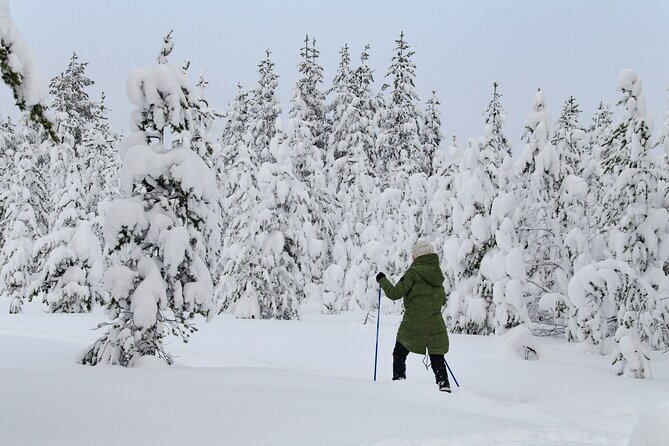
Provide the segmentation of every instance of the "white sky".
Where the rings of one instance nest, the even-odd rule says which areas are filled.
[[[456,133],[462,146],[468,137],[481,135],[482,111],[488,102],[493,81],[499,81],[509,115],[506,132],[517,152],[523,123],[531,108],[533,94],[539,86],[544,89],[553,120],[557,118],[564,99],[574,94],[583,109],[582,122],[588,124],[600,100],[615,102],[618,97],[616,89],[620,70],[631,67],[640,75],[657,130],[666,114],[669,62],[667,57],[669,2],[658,0],[552,0],[364,1],[356,0],[317,1],[287,0],[276,1],[58,0],[10,0],[12,16],[38,61],[43,78],[48,79],[64,70],[73,50],[89,63],[88,75],[97,83],[88,91],[94,99],[104,90],[112,111],[110,117],[113,128],[125,131],[131,106],[125,94],[125,79],[131,69],[153,65],[164,34],[174,28],[175,48],[170,60],[175,63],[191,59],[191,81],[202,69],[210,83],[208,97],[220,110],[225,110],[238,82],[249,88],[256,82],[256,65],[268,47],[272,50],[280,78],[279,93],[285,112],[288,108],[291,92],[298,75],[299,49],[306,33],[315,36],[325,70],[326,86],[331,82],[342,44],[349,43],[355,64],[365,43],[371,43],[371,60],[378,86],[383,80],[395,40],[403,29],[416,55],[417,89],[421,102],[427,99],[432,88],[437,90],[442,103],[444,136]],[[0,86],[0,115],[16,115],[9,89]]]

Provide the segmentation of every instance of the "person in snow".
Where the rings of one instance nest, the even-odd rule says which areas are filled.
[[[419,239],[412,249],[413,262],[395,287],[381,271],[377,274],[376,279],[386,296],[392,300],[404,299],[405,312],[399,328],[393,353],[393,380],[401,380],[406,378],[406,358],[410,352],[421,354],[428,353],[439,390],[450,393],[450,388],[444,356],[449,351],[449,339],[441,310],[446,303],[446,295],[443,285],[445,279],[439,265],[439,259],[430,242],[425,239]]]

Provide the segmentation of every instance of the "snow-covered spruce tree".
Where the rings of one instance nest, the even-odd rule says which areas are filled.
[[[579,121],[580,109],[574,97],[569,97],[565,102],[559,118],[556,123],[551,139],[551,143],[555,149],[559,164],[560,178],[554,183],[559,189],[556,200],[555,215],[559,225],[560,235],[563,245],[560,255],[561,259],[559,274],[567,284],[576,270],[585,264],[590,259],[589,248],[589,243],[594,240],[591,218],[587,213],[591,208],[589,192],[590,187],[584,176],[590,157],[587,136]],[[557,292],[563,295],[564,287]],[[564,303],[559,297],[560,306]]]
[[[351,207],[357,208],[356,203],[349,201],[349,194],[356,195],[360,193],[356,182],[359,178],[351,171],[356,167],[362,168],[361,176],[368,175],[369,170],[365,168],[366,153],[362,153],[362,143],[356,139],[362,136],[358,124],[357,98],[355,94],[355,79],[350,64],[351,59],[348,45],[344,45],[340,52],[340,62],[334,77],[332,85],[328,93],[334,95],[331,103],[327,105],[328,143],[325,165],[328,183],[342,206],[343,213],[340,217],[332,244],[332,262],[323,273],[323,288],[321,294],[321,312],[338,313],[347,305],[345,298],[344,280],[346,272],[350,267],[353,246],[357,244],[357,235],[355,231],[355,217]],[[357,141],[350,141],[354,137]]]
[[[587,143],[585,131],[579,122],[579,118],[581,111],[574,97],[570,96],[565,102],[558,119],[551,140],[552,143],[556,148],[557,153],[563,158],[563,162],[567,164],[566,170],[572,174],[579,175],[583,168],[581,164],[584,158]]]
[[[84,173],[85,165],[79,165],[86,161],[85,148],[82,144],[84,135],[89,128],[94,129],[98,124],[98,105],[91,101],[85,89],[94,83],[85,74],[87,63],[80,63],[75,52],[71,58],[66,70],[57,76],[51,81],[49,90],[53,104],[55,130],[60,142],[45,142],[42,149],[49,159],[49,191],[52,212],[49,213],[49,231],[60,229],[53,227],[58,213],[52,211],[58,208],[63,194],[68,183],[68,173],[71,165],[75,165],[77,170]],[[84,205],[85,210],[89,210],[89,205]],[[38,263],[43,264],[43,259]]]
[[[4,150],[0,150],[0,171],[4,172],[4,175],[0,176],[0,191],[8,191],[12,183],[14,163],[14,155],[17,151],[19,146],[19,140],[16,129],[16,125],[8,118],[5,120],[0,120],[0,147]],[[4,241],[4,233],[6,229],[6,221],[4,217],[8,204],[4,201],[9,198],[8,194],[0,192],[0,248],[2,248]],[[2,258],[0,255],[0,262],[2,262]]]
[[[521,244],[525,252],[529,286],[530,316],[535,319],[539,318],[539,302],[542,296],[546,294],[565,296],[568,283],[565,267],[566,259],[563,253],[563,240],[564,230],[558,217],[562,179],[570,173],[566,171],[567,164],[563,162],[556,149],[550,140],[550,130],[543,92],[539,89],[534,98],[534,112],[526,119],[524,136],[525,144],[523,152],[515,164],[515,181],[512,187],[520,201],[520,219],[517,230]]]
[[[422,119],[422,124],[420,130],[420,142],[424,151],[430,159],[429,168],[427,175],[427,179],[424,184],[425,194],[423,212],[420,218],[420,233],[430,236],[435,247],[442,247],[445,234],[436,228],[441,225],[439,220],[445,217],[446,203],[450,198],[444,196],[447,190],[446,179],[443,175],[445,171],[445,153],[441,145],[443,137],[441,129],[441,112],[439,108],[440,104],[434,89],[432,95],[428,101]]]
[[[454,265],[455,289],[449,300],[447,318],[453,331],[474,334],[502,333],[507,329],[528,321],[525,298],[526,274],[522,251],[514,232],[516,222],[517,204],[514,195],[498,188],[497,179],[505,176],[500,147],[491,144],[490,126],[486,126],[486,135],[478,141],[470,140],[470,147],[463,155],[458,173],[455,178],[455,195],[452,199],[453,213],[453,227],[456,237],[446,241],[444,249],[450,265]]]
[[[410,48],[402,32],[396,43],[395,53],[391,60],[391,64],[386,75],[391,81],[389,95],[386,105],[381,111],[381,115],[377,118],[379,129],[377,144],[377,150],[386,175],[397,176],[401,171],[405,180],[416,171],[428,172],[431,159],[421,150],[419,142],[419,113],[416,105],[418,101],[414,83],[416,67],[412,60],[414,53]]]
[[[460,165],[462,153],[458,146],[455,135],[452,135],[452,141],[447,150],[448,157],[439,151],[435,152],[435,158],[432,164],[436,172],[428,180],[428,194],[430,198],[427,204],[428,215],[426,219],[431,225],[434,248],[441,254],[440,258],[444,259],[448,258],[443,252],[445,240],[453,236],[452,204],[451,200],[455,195],[454,180]],[[450,265],[446,265],[444,272],[447,278],[448,285],[452,288],[454,275]],[[425,233],[429,235],[430,231]]]
[[[594,157],[601,159],[606,159],[611,155],[606,151],[612,148],[610,144],[613,137],[614,130],[613,119],[613,113],[610,109],[610,105],[600,101],[597,111],[589,128],[587,134],[587,146],[586,153],[590,154]]]
[[[100,299],[100,290],[99,286],[102,275],[102,257],[100,245],[89,223],[86,219],[82,184],[76,164],[71,164],[67,173],[65,187],[54,210],[56,217],[49,233],[37,240],[32,248],[37,268],[28,292],[31,299],[36,297],[45,303],[51,312],[75,313],[90,311],[95,301]]]
[[[627,70],[622,72],[619,87],[623,96],[619,102],[625,109],[623,118],[614,133],[611,143],[614,147],[610,157],[604,160],[605,184],[610,184],[605,195],[599,222],[609,233],[609,249],[615,258],[626,263],[653,289],[665,296],[669,290],[666,269],[669,254],[662,247],[669,243],[669,219],[666,207],[666,199],[661,185],[663,176],[650,156],[652,124],[647,114],[640,81],[634,72]],[[669,335],[669,318],[666,311],[666,306],[658,305],[655,316],[660,322],[656,328],[661,331],[655,334],[657,341],[650,343],[652,349],[665,349],[665,340]]]
[[[618,374],[636,378],[652,378],[650,367],[650,345],[664,351],[669,350],[669,331],[666,326],[669,319],[669,312],[664,309],[658,293],[643,280],[637,277],[635,271],[629,269],[625,272],[619,292],[614,295],[618,309],[618,326],[615,334],[616,348],[613,364],[619,363]]]
[[[220,311],[233,309],[238,317],[253,318],[262,317],[258,294],[265,293],[268,286],[266,274],[261,265],[262,256],[260,243],[262,221],[270,218],[267,211],[261,212],[260,204],[261,194],[258,188],[258,154],[250,148],[243,139],[235,147],[235,160],[228,172],[228,179],[234,187],[229,196],[223,199],[224,208],[235,210],[230,223],[225,229],[223,266],[221,279],[218,290]],[[247,138],[248,143],[253,141]]]
[[[10,298],[9,313],[20,313],[25,300],[33,267],[32,260],[32,251],[33,241],[38,235],[38,227],[35,212],[32,206],[29,185],[32,179],[31,172],[34,168],[34,161],[31,152],[24,142],[18,151],[11,150],[8,155],[16,157],[11,172],[14,180],[13,184],[1,194],[0,198],[5,208],[3,219],[3,242],[0,254],[0,293]]]
[[[419,126],[420,116],[416,104],[418,100],[414,87],[415,65],[411,59],[414,54],[401,33],[386,76],[390,79],[389,94],[384,106],[379,106],[375,120],[378,126],[378,134],[376,142],[376,171],[379,177],[376,204],[376,219],[389,261],[386,265],[388,276],[398,276],[406,267],[410,260],[408,256],[411,246],[420,235],[421,223],[424,216],[427,176],[431,162],[422,151],[419,140]]]
[[[241,262],[236,265],[248,273],[246,285],[240,283],[240,296],[234,308],[237,317],[246,318],[262,318],[293,319],[299,316],[299,306],[304,297],[304,285],[298,263],[298,251],[296,240],[301,234],[308,196],[304,186],[293,174],[287,154],[279,151],[279,159],[274,163],[263,163],[258,174],[258,182],[261,198],[254,223],[256,237],[242,242],[240,255],[248,257],[250,264],[243,265]]]
[[[250,299],[256,299],[250,286],[245,288],[246,274],[256,277],[256,272],[243,268],[243,258],[257,267],[259,255],[257,240],[258,222],[254,219],[258,216],[260,201],[260,192],[258,188],[257,177],[260,164],[273,160],[273,156],[270,146],[277,133],[276,126],[282,109],[275,94],[278,76],[274,72],[274,64],[267,49],[267,57],[258,64],[259,79],[255,89],[248,93],[244,92],[240,87],[228,114],[228,123],[224,136],[227,141],[223,155],[218,157],[215,164],[219,183],[224,185],[224,191],[221,195],[221,209],[234,211],[225,217],[224,234],[224,251],[215,276],[222,278],[216,289],[219,311],[234,309],[236,301],[241,300],[240,309]],[[260,317],[256,312],[241,311],[238,315],[242,317]],[[242,243],[248,230],[254,232],[254,238]],[[243,212],[239,213],[239,209],[248,209],[248,216]],[[241,282],[236,282],[234,278],[240,278]]]
[[[495,310],[495,333],[499,334],[522,323],[529,322],[525,293],[527,288],[526,267],[523,258],[523,252],[515,232],[518,220],[518,199],[510,192],[509,175],[511,168],[511,149],[504,132],[504,126],[507,114],[506,110],[501,102],[501,95],[498,90],[499,83],[494,82],[491,100],[484,111],[484,132],[480,142],[481,150],[481,162],[484,174],[486,188],[491,189],[494,197],[490,211],[490,235],[494,236],[495,246],[483,257],[481,268],[483,277],[480,282],[487,280],[493,283],[493,299]],[[503,273],[501,266],[503,261],[504,266]],[[481,290],[487,288],[480,285]]]
[[[260,269],[261,247],[259,239],[261,235],[259,218],[268,218],[267,212],[261,213],[260,201],[261,195],[258,185],[259,155],[254,146],[255,141],[251,121],[256,122],[246,93],[239,93],[236,101],[237,105],[233,110],[243,110],[243,117],[230,127],[228,136],[231,143],[226,148],[227,156],[233,157],[226,174],[227,183],[225,196],[221,198],[222,208],[228,210],[228,217],[224,233],[224,247],[221,259],[221,279],[216,294],[220,311],[233,310],[239,317],[260,318],[260,306],[256,294],[268,284],[260,282],[264,275]],[[242,113],[233,113],[238,118]]]
[[[322,103],[316,87],[321,74],[314,76],[323,70],[315,64],[315,49],[307,45],[301,53],[305,59],[299,66],[303,76],[298,81],[291,100],[291,107],[289,115],[288,131],[279,151],[289,154],[294,175],[303,184],[309,194],[304,215],[299,217],[304,221],[301,235],[295,240],[300,269],[309,296],[315,296],[320,292],[316,289],[310,292],[310,287],[320,285],[322,281],[322,274],[332,262],[331,244],[335,238],[336,217],[341,214],[338,210],[339,205],[327,180],[323,163],[324,159],[323,153],[317,144],[320,124],[322,120],[314,110],[317,104]]]
[[[579,176],[570,175],[563,180],[561,200],[561,214],[566,225],[566,233],[563,239],[564,247],[563,253],[567,260],[564,265],[571,284],[572,277],[584,267],[594,262],[598,262],[610,257],[607,245],[607,229],[601,225],[598,218],[601,214],[608,181],[604,172],[603,160],[607,158],[614,129],[612,121],[612,114],[607,104],[600,103],[592,124],[588,130],[585,138],[579,138],[579,125],[570,125],[577,133],[568,139],[582,146],[583,154],[578,164]],[[567,337],[576,341],[576,336],[569,333],[569,317],[573,328],[573,316],[575,309],[569,297],[562,294],[553,294],[547,293],[541,299],[538,306],[552,316],[553,323],[568,326]],[[561,133],[564,137],[558,144],[565,144],[567,137],[566,127],[562,126],[561,130],[555,132],[555,136]],[[569,100],[563,111],[563,117],[569,116]],[[589,314],[592,310],[586,310],[581,314]],[[570,122],[566,118],[563,123]]]
[[[5,149],[0,156],[0,163],[5,174],[0,181],[0,191],[9,191],[10,187],[15,181],[16,173],[12,170],[16,165],[15,152],[30,153],[33,167],[26,172],[27,179],[24,184],[29,190],[30,203],[36,216],[37,228],[40,234],[44,233],[48,227],[47,220],[47,213],[51,210],[47,190],[48,185],[46,167],[48,163],[44,162],[40,145],[42,141],[41,129],[24,115],[15,126],[10,124],[11,134],[0,133],[0,144],[4,144]],[[0,249],[2,245],[2,235],[5,231],[7,222],[3,217],[3,213],[6,208],[3,204],[3,194],[0,192]],[[51,144],[51,140],[42,144],[46,146]]]
[[[333,164],[329,166],[334,175],[334,192],[342,203],[346,202],[347,206],[357,206],[358,202],[346,197],[349,193],[356,194],[361,193],[359,187],[368,187],[368,177],[372,174],[369,156],[374,142],[370,119],[371,114],[358,94],[361,93],[366,95],[370,94],[368,79],[360,80],[355,77],[355,72],[351,70],[349,66],[350,58],[348,54],[348,47],[344,47],[341,52],[342,60],[334,82],[333,90],[335,95],[332,104],[332,124],[329,136],[329,155]],[[366,201],[367,197],[357,197]],[[369,96],[365,96],[364,100],[369,100]],[[360,91],[358,82],[362,83]]]
[[[501,192],[508,189],[508,172],[511,167],[510,162],[511,150],[507,139],[504,132],[504,128],[507,112],[501,102],[501,94],[497,91],[498,84],[494,81],[493,86],[492,98],[483,113],[484,119],[484,131],[480,143],[481,164],[486,175],[485,181],[492,190]]]
[[[376,125],[375,118],[380,106],[377,95],[373,92],[372,88],[374,81],[373,70],[368,65],[370,45],[365,45],[364,49],[360,57],[360,65],[353,70],[354,88],[354,95],[357,99],[357,104],[356,108],[360,119],[358,129],[361,134],[360,138],[364,146],[363,150],[366,154],[372,168],[375,169],[377,165],[376,146]]]
[[[493,89],[492,98],[484,112],[485,125],[483,147],[490,146],[496,149],[493,152],[499,153],[499,157],[503,159],[511,156],[511,148],[503,130],[504,125],[506,121],[507,113],[506,109],[501,102],[502,94],[498,92],[499,83],[493,82]]]
[[[44,136],[38,127],[31,121],[24,117],[19,121],[18,132],[21,139],[27,141],[34,158],[35,168],[32,172],[34,179],[29,186],[33,207],[35,211],[40,234],[44,234],[48,231],[51,212],[52,211],[51,202],[53,198],[50,194],[52,180],[50,176],[51,167],[50,164],[50,155],[48,150],[52,145],[53,141],[51,139],[43,140]]]
[[[22,111],[26,111],[31,121],[41,126],[52,140],[56,142],[58,138],[53,128],[53,124],[47,115],[43,101],[46,95],[39,75],[36,66],[30,53],[10,15],[8,0],[0,0],[0,73],[3,81],[12,91],[16,106]]]
[[[597,261],[602,260],[608,257],[606,242],[606,228],[600,226],[597,216],[602,215],[602,208],[606,191],[610,186],[611,177],[604,174],[604,167],[603,162],[610,156],[609,151],[612,147],[610,143],[613,137],[614,128],[610,106],[601,102],[592,123],[587,132],[584,157],[581,163],[581,179],[585,182],[581,188],[585,193],[582,210],[581,221],[577,226],[578,232],[570,233],[565,241],[568,242],[574,239],[573,235],[577,234],[579,239],[588,244],[580,243],[576,250],[567,244],[568,253],[571,258],[576,257],[572,263],[574,271],[587,264],[589,259]]]
[[[0,160],[2,160],[3,166],[9,164],[7,152],[11,151],[15,153],[20,143],[20,139],[18,133],[17,126],[10,117],[4,119],[0,118],[0,145],[4,150],[0,154]],[[0,184],[5,184],[9,180],[4,175],[0,180]]]
[[[182,135],[190,139],[179,144],[185,145],[192,144],[198,154],[207,164],[210,168],[214,166],[214,154],[218,148],[216,143],[211,135],[215,122],[223,116],[221,112],[210,104],[205,93],[207,86],[210,83],[205,79],[204,72],[200,72],[196,86],[198,91],[194,96],[196,106],[192,108],[194,124],[192,133]]]
[[[667,337],[662,338],[662,331],[658,329],[658,324],[664,324],[664,320],[656,316],[662,305],[658,293],[630,267],[624,262],[612,259],[602,261],[590,264],[577,271],[569,285],[569,295],[573,310],[567,331],[568,339],[582,342],[591,347],[595,352],[603,353],[604,343],[609,331],[607,320],[617,318],[617,328],[615,333],[616,349],[613,355],[613,364],[619,363],[618,373],[635,378],[651,378],[649,345],[660,342],[664,349],[668,347]]]
[[[428,178],[434,175],[443,163],[444,154],[441,148],[442,135],[441,128],[441,112],[439,108],[440,103],[434,89],[430,98],[427,102],[426,107],[422,119],[422,125],[420,129],[420,142],[427,157],[430,159],[429,168],[427,172]],[[439,165],[434,165],[436,161]]]
[[[299,63],[298,68],[301,77],[297,83],[296,89],[300,91],[299,96],[299,100],[304,102],[301,106],[304,113],[303,120],[309,123],[314,143],[318,149],[323,150],[326,148],[328,138],[325,127],[325,93],[321,91],[319,85],[323,83],[323,67],[317,63],[321,52],[315,47],[316,43],[315,39],[309,40],[308,34],[305,38],[305,45],[300,50],[300,56],[304,59]],[[294,100],[298,100],[298,95],[294,92],[293,96]]]
[[[449,322],[455,331],[479,334],[500,333],[521,323],[527,322],[527,311],[525,299],[526,281],[525,265],[515,232],[517,209],[518,204],[514,196],[507,191],[507,179],[510,166],[508,143],[503,131],[505,113],[495,82],[491,100],[484,112],[484,135],[477,141],[470,141],[469,149],[463,154],[453,184],[455,192],[451,199],[454,237],[445,243],[444,249],[454,274],[455,288],[447,312]]]
[[[277,124],[280,120],[282,108],[276,93],[278,85],[278,76],[275,72],[270,50],[266,50],[266,58],[261,61],[258,65],[258,72],[259,78],[256,87],[253,91],[251,106],[251,110],[252,122],[250,122],[251,131],[253,138],[253,143],[252,150],[256,152],[260,166],[264,163],[273,161],[273,156],[270,149],[270,145],[277,132]]]
[[[667,213],[659,180],[661,176],[649,155],[651,124],[645,110],[645,100],[638,77],[632,71],[622,71],[619,87],[623,95],[619,102],[625,109],[623,119],[612,134],[606,130],[610,127],[610,114],[602,110],[601,136],[592,144],[596,163],[602,165],[598,172],[605,172],[601,181],[605,191],[601,196],[601,204],[596,207],[599,227],[609,238],[608,250],[600,250],[611,253],[614,258],[584,266],[574,276],[569,285],[569,316],[567,338],[591,344],[595,350],[601,352],[601,346],[609,331],[605,321],[612,319],[617,320],[615,363],[621,363],[619,373],[639,378],[650,377],[647,348],[666,350],[669,344],[669,312],[660,297],[667,294],[666,255],[661,247],[667,244]]]
[[[455,194],[451,199],[454,237],[446,241],[444,249],[447,263],[453,268],[455,276],[455,288],[449,298],[449,304],[447,312],[447,321],[452,331],[457,333],[482,334],[489,334],[493,332],[494,309],[492,299],[492,283],[477,283],[482,260],[486,253],[495,244],[489,232],[489,215],[495,191],[490,188],[486,188],[483,182],[486,177],[480,164],[480,147],[478,141],[470,139],[468,148],[463,155],[458,172],[454,180]]]
[[[190,321],[196,315],[213,315],[215,311],[212,280],[206,260],[210,246],[207,239],[207,220],[217,221],[210,208],[217,199],[217,185],[212,172],[191,146],[164,147],[166,132],[170,133],[173,141],[187,141],[178,134],[193,131],[194,121],[192,107],[197,102],[183,70],[166,62],[173,43],[169,34],[162,48],[157,66],[132,71],[127,82],[128,96],[138,108],[132,113],[131,132],[119,147],[122,160],[121,185],[125,198],[113,201],[104,222],[105,241],[112,258],[112,265],[105,274],[105,285],[110,294],[105,304],[111,319],[107,332],[84,353],[81,363],[93,365],[103,363],[131,366],[146,356],[157,356],[170,364],[174,361],[164,346],[164,339],[172,334],[186,341],[195,328]]]
[[[566,333],[568,341],[578,341],[590,346],[593,351],[601,353],[608,332],[607,319],[616,315],[615,299],[614,295],[619,293],[624,279],[629,282],[631,272],[633,279],[636,274],[624,263],[610,259],[587,265],[578,270],[569,282],[569,290],[570,316]]]
[[[48,175],[49,183],[47,188],[50,209],[47,214],[48,228],[49,231],[53,229],[58,215],[57,209],[68,184],[68,174],[72,168],[78,173],[79,164],[77,155],[74,146],[74,136],[68,131],[69,127],[63,126],[59,126],[58,131],[59,143],[53,143],[49,141],[44,142],[40,149],[45,155],[48,161]],[[83,200],[82,205],[86,208]]]
[[[375,265],[367,260],[361,246],[360,235],[369,227],[375,225],[373,207],[369,205],[375,186],[375,177],[369,157],[374,147],[373,110],[374,105],[371,93],[371,70],[365,65],[367,58],[366,51],[362,58],[363,65],[352,72],[348,67],[348,50],[342,50],[342,58],[334,103],[335,107],[330,138],[330,154],[335,154],[334,168],[336,195],[344,213],[339,224],[333,249],[334,263],[327,268],[325,280],[326,311],[331,312],[354,309],[367,306],[367,297],[376,284],[369,284],[369,278],[374,276]]]
[[[355,97],[354,84],[354,80],[350,64],[351,60],[348,45],[344,45],[340,51],[340,61],[328,94],[333,94],[334,96],[331,103],[327,107],[327,119],[330,127],[328,134],[328,147],[326,165],[334,167],[334,163],[345,155],[347,147],[343,144],[348,130],[346,121],[348,117],[349,106],[353,101]]]
[[[59,134],[70,133],[73,138],[73,146],[76,151],[82,142],[84,131],[96,117],[96,106],[90,99],[85,89],[95,83],[87,77],[85,72],[88,62],[80,62],[77,54],[73,53],[66,70],[51,80],[49,92],[53,99],[51,107],[54,113],[55,130]]]
[[[229,105],[229,109],[225,114],[226,123],[220,141],[220,145],[221,153],[216,155],[215,163],[219,171],[224,172],[228,170],[234,162],[236,157],[235,148],[238,143],[243,139],[249,137],[249,124],[248,120],[249,116],[249,93],[243,89],[242,85],[237,85],[237,90],[232,100]]]
[[[500,191],[494,201],[491,210],[491,234],[494,234],[496,246],[486,254],[481,263],[481,271],[483,276],[487,275],[487,280],[493,282],[493,301],[495,305],[494,321],[496,334],[500,334],[518,325],[530,323],[526,299],[527,282],[526,269],[523,257],[523,251],[517,238],[515,230],[517,223],[517,200],[512,192]]]
[[[119,164],[118,153],[114,147],[116,141],[110,130],[107,120],[107,114],[108,110],[105,105],[105,97],[103,92],[101,99],[94,107],[94,118],[92,122],[85,130],[82,137],[81,154],[80,161],[82,177],[86,179],[84,183],[84,194],[86,202],[86,213],[93,218],[104,218],[108,206],[111,201],[119,196],[118,179]]]
[[[215,177],[219,188],[218,201],[210,204],[210,217],[203,222],[203,233],[208,245],[206,261],[214,280],[214,287],[218,284],[220,261],[222,254],[222,243],[224,224],[222,208],[224,195],[221,191],[221,185],[227,181],[223,172],[216,169],[216,154],[221,153],[220,144],[212,137],[212,131],[215,126],[215,122],[224,115],[210,104],[204,93],[208,84],[201,71],[196,85],[197,93],[189,97],[189,107],[192,111],[193,121],[193,128],[177,135],[173,147],[191,147],[203,160],[207,166],[215,172]]]
[[[247,148],[251,143],[252,137],[249,127],[249,94],[238,84],[236,94],[230,103],[229,108],[225,115],[226,121],[222,136],[217,147],[213,162],[215,174],[219,187],[219,193],[221,221],[221,229],[225,231],[237,210],[227,208],[224,202],[226,198],[231,195],[236,186],[227,175],[237,157],[238,146],[244,144]]]

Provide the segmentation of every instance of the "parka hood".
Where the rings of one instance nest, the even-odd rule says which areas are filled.
[[[435,252],[417,257],[412,264],[410,268],[423,278],[428,283],[433,286],[442,286],[445,280],[445,278],[440,268],[438,255]]]

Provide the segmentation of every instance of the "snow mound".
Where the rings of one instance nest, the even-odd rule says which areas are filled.
[[[145,355],[143,356],[137,356],[133,361],[132,366],[136,368],[159,368],[168,367],[168,364],[162,359],[158,357],[151,355]]]
[[[493,349],[492,356],[505,359],[514,359],[521,358],[525,360],[535,360],[540,359],[541,355],[535,339],[526,325],[522,324],[510,330],[502,336],[500,338],[495,348]]]
[[[669,440],[669,399],[653,406],[640,416],[633,430],[628,446],[665,446]]]

